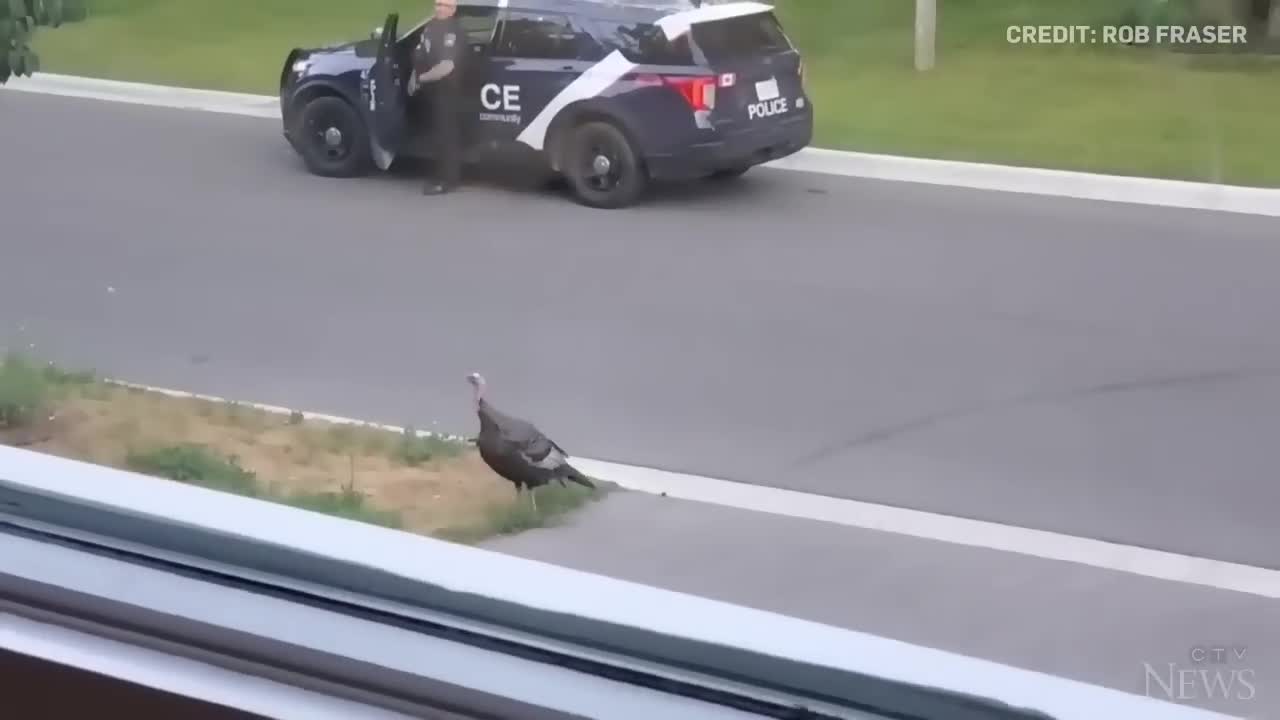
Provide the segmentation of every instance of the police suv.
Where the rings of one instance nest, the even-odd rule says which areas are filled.
[[[633,204],[653,180],[738,177],[755,165],[793,154],[811,142],[814,111],[805,91],[802,57],[784,32],[771,6],[756,2],[697,0],[461,0],[456,13],[466,45],[461,66],[463,158],[472,163],[492,152],[522,154],[568,180],[578,201],[591,207],[616,208]],[[369,40],[318,49],[293,49],[279,79],[284,134],[314,174],[349,177],[366,172],[371,164],[386,171],[397,157],[430,158],[430,114],[408,96],[407,85],[422,24],[399,35],[397,14],[391,14]]]

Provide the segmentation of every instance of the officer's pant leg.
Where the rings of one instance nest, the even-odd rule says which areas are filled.
[[[421,109],[421,115],[425,131],[425,136],[429,139],[431,149],[434,153],[437,134],[439,130],[437,126],[438,122],[435,106],[438,100],[429,94],[422,102]],[[438,173],[435,164],[438,160],[433,154],[433,159],[423,164],[424,172],[424,187],[429,190],[438,183],[437,177]]]
[[[434,113],[436,144],[436,181],[447,188],[454,188],[460,183],[461,175],[460,140],[455,98],[445,96],[438,99]]]

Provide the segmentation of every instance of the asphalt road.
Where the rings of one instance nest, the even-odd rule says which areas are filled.
[[[762,171],[735,187],[688,186],[664,192],[649,205],[624,212],[589,211],[545,192],[480,186],[446,199],[420,197],[416,178],[390,176],[340,182],[308,176],[270,121],[0,92],[0,341],[131,380],[451,431],[474,431],[465,372],[484,371],[498,406],[534,420],[574,454],[900,505],[1280,568],[1276,537],[1280,458],[1280,338],[1273,319],[1280,304],[1280,220]]]
[[[586,571],[775,612],[1108,687],[1168,702],[1192,705],[1251,720],[1280,719],[1280,605],[1272,599],[1007,553],[633,493],[618,493],[553,529],[532,531],[486,543],[489,549]]]

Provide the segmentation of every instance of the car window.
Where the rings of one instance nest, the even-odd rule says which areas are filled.
[[[502,22],[494,55],[535,59],[558,59],[563,60],[590,59],[592,41],[589,35],[579,32],[566,16],[554,13],[511,11]]]
[[[490,7],[461,7],[457,10],[456,17],[466,36],[469,44],[474,45],[488,45],[493,41],[497,20],[497,9]]]
[[[694,61],[687,34],[672,41],[667,39],[662,29],[655,25],[646,23],[628,24],[600,20],[597,24],[597,31],[605,43],[621,52],[630,61],[637,64],[656,65],[692,65]]]
[[[696,44],[710,62],[717,62],[735,60],[789,51],[793,48],[773,13],[759,13],[695,25],[692,31]]]
[[[498,11],[496,7],[470,6],[458,7],[456,17],[466,36],[469,44],[474,45],[488,45],[493,41]],[[418,43],[427,20],[422,20],[407,31],[402,30],[403,34],[398,42],[403,46],[410,47]]]

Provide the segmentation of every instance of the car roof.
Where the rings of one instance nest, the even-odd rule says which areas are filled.
[[[709,6],[731,4],[740,0],[505,0],[459,0],[459,6],[493,7],[498,6],[508,6],[513,9],[553,12],[575,15],[627,19],[650,22],[675,13]]]
[[[596,19],[648,23],[658,23],[665,18],[675,18],[687,13],[693,13],[715,7],[736,5],[751,6],[750,11],[755,12],[761,9],[772,10],[771,5],[743,0],[458,0],[459,7],[487,7],[562,13],[574,17],[586,17]],[[419,32],[428,20],[429,16],[420,19],[407,30],[400,30],[402,40]],[[669,37],[673,31],[666,27]]]

